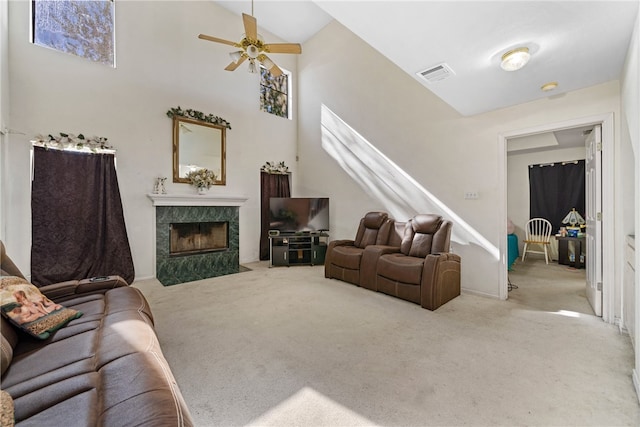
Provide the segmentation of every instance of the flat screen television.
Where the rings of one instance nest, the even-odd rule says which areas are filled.
[[[284,198],[272,197],[270,200],[269,210],[270,214],[269,219],[269,230],[277,230],[281,233],[316,232],[329,231],[329,198]]]

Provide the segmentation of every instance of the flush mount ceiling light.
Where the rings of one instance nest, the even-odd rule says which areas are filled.
[[[502,55],[501,62],[501,68],[506,71],[515,71],[520,69],[526,65],[530,58],[529,49],[526,47],[520,47],[509,51]]]
[[[553,90],[558,87],[558,82],[554,82],[548,82],[541,86],[541,90],[546,92],[549,91]]]

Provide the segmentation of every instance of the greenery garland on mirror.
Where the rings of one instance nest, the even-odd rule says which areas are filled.
[[[196,110],[190,109],[183,110],[179,105],[177,108],[172,108],[167,111],[167,116],[171,118],[175,116],[179,116],[198,120],[217,125],[225,127],[228,129],[231,129],[230,123],[220,117],[209,114],[207,115],[201,112]]]

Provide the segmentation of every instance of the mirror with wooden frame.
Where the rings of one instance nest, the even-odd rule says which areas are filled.
[[[190,171],[205,168],[213,171],[216,175],[216,181],[214,185],[226,185],[226,131],[225,127],[202,121],[179,116],[173,116],[173,183],[190,183],[186,176]]]

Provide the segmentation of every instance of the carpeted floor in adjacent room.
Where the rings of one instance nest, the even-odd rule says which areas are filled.
[[[634,426],[640,424],[640,408],[632,383],[633,351],[628,337],[593,315],[584,296],[584,273],[529,258],[525,264],[518,262],[509,279],[519,287],[510,292],[508,302],[463,293],[433,313],[407,302],[324,277],[322,267],[268,268],[267,261],[248,264],[251,271],[163,288],[156,280],[136,282],[152,306],[161,345],[198,426],[356,426],[563,425]]]

